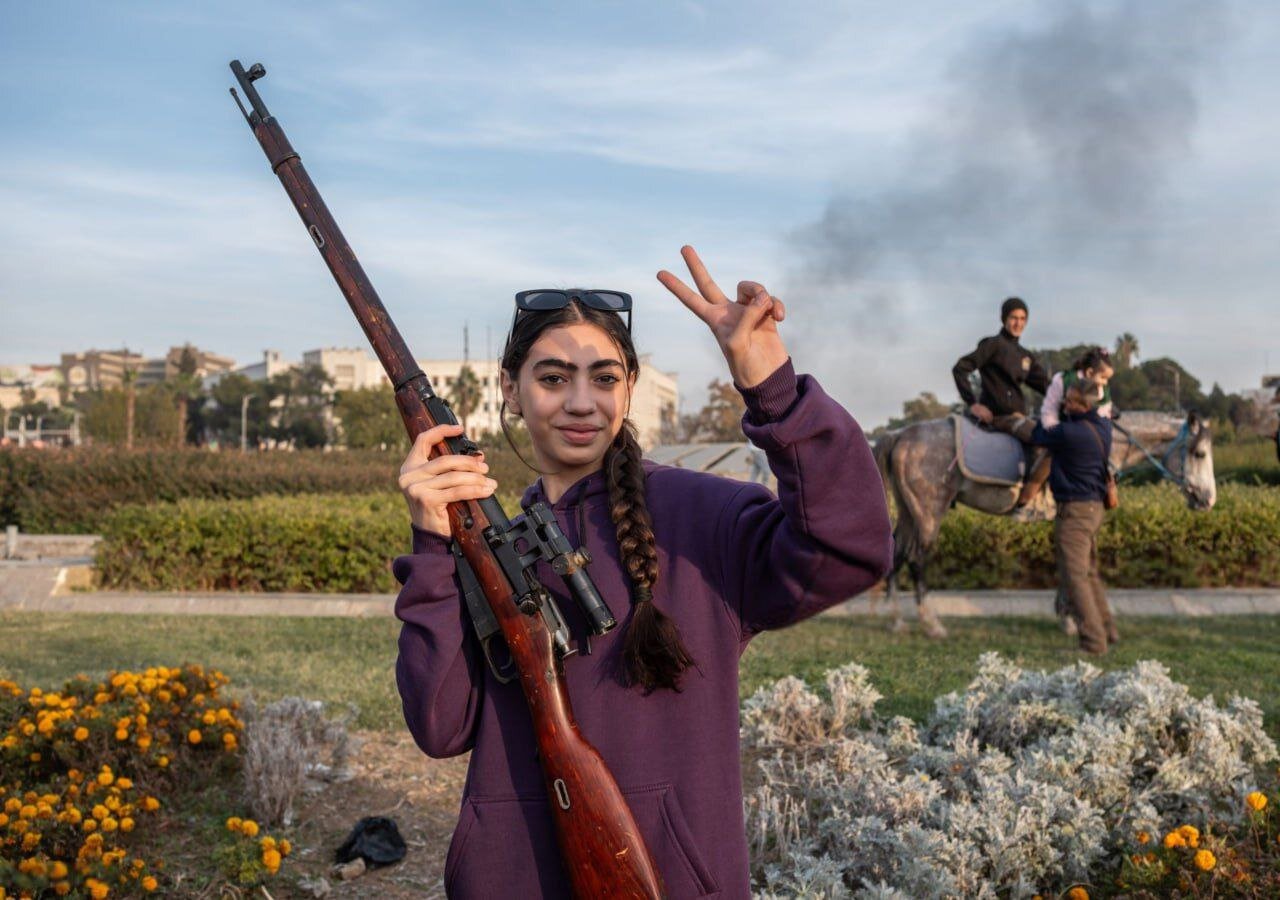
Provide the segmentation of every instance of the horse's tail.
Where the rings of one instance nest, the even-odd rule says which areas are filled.
[[[887,432],[878,439],[874,447],[874,455],[886,495],[886,501],[890,504],[895,523],[894,532],[894,557],[890,577],[896,574],[904,562],[919,549],[918,529],[914,525],[911,507],[901,490],[893,464],[893,453],[901,432]]]

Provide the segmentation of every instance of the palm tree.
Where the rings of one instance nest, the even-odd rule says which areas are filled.
[[[1138,339],[1132,333],[1126,332],[1116,338],[1115,349],[1115,355],[1119,368],[1127,369],[1132,367],[1133,360],[1140,355],[1140,351]]]
[[[452,386],[448,399],[455,412],[461,420],[462,426],[466,431],[469,416],[478,408],[482,398],[481,384],[475,372],[469,365],[464,363]]]

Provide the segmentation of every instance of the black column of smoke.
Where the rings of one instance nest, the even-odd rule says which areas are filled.
[[[1144,223],[1159,210],[1176,164],[1188,155],[1197,114],[1195,82],[1207,59],[1218,49],[1224,30],[1224,4],[1207,0],[1137,0],[1127,3],[1048,5],[1040,26],[983,35],[952,61],[950,97],[906,147],[904,172],[893,183],[875,192],[832,198],[821,220],[793,234],[805,269],[792,274],[793,290],[815,299],[826,295],[860,332],[895,338],[903,313],[894,282],[908,277],[963,286],[966,295],[989,287],[993,309],[1029,267],[1086,260],[1141,267]],[[955,302],[955,294],[927,299],[925,304]]]

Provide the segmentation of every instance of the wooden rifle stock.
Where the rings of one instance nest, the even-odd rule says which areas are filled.
[[[510,564],[504,566],[495,549],[511,525],[496,498],[448,504],[448,514],[453,537],[476,576],[514,662],[531,715],[550,806],[564,866],[576,898],[659,898],[664,896],[661,880],[622,792],[600,756],[578,731],[565,688],[560,646],[526,583],[513,578]],[[397,405],[411,440],[438,424],[457,422],[447,404],[432,390],[276,119],[268,113],[252,83],[266,73],[260,63],[245,71],[238,60],[229,64],[252,107],[247,111],[233,88],[236,101],[394,386]],[[464,436],[433,446],[430,458],[449,453],[475,453],[477,446]]]

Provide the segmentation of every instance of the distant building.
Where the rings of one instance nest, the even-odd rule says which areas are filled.
[[[303,366],[320,366],[332,380],[335,391],[359,390],[389,384],[389,380],[377,359],[363,348],[323,348],[304,352],[303,357]]]
[[[231,358],[211,353],[189,344],[172,347],[164,357],[146,360],[139,370],[137,382],[139,386],[158,384],[175,378],[181,371],[184,353],[190,353],[195,366],[194,374],[203,380],[229,372],[235,367],[235,361]]]
[[[61,404],[61,393],[65,382],[61,366],[32,364],[28,365],[0,365],[0,408],[10,410],[27,402],[24,393],[34,402],[43,402],[52,408]]]
[[[263,351],[263,358],[261,362],[254,363],[235,369],[235,373],[242,375],[252,381],[263,381],[297,366],[295,363],[284,360],[280,351],[268,349]],[[220,376],[205,380],[205,387],[217,382]]]
[[[93,349],[82,353],[62,353],[60,368],[68,388],[73,394],[78,391],[122,387],[126,371],[140,371],[144,363],[143,355],[130,352],[126,349],[107,351]]]

